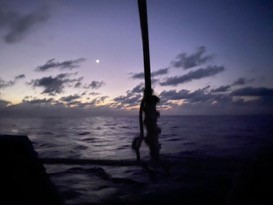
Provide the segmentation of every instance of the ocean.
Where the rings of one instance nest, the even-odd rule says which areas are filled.
[[[183,204],[227,204],[236,188],[236,183],[246,168],[255,163],[265,151],[273,147],[273,116],[161,116],[158,123],[162,131],[159,138],[161,146],[161,155],[170,166],[168,171],[159,166],[147,163],[147,167],[139,166],[121,166],[87,165],[61,165],[45,164],[46,170],[67,204],[149,204]],[[121,117],[101,117],[67,118],[59,117],[37,118],[0,118],[0,134],[18,134],[28,135],[40,158],[96,159],[117,160],[135,160],[135,154],[131,148],[131,141],[139,134],[138,116],[123,116]],[[149,161],[149,151],[144,142],[141,148],[141,156],[145,161]]]

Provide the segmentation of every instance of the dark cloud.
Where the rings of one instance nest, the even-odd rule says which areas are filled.
[[[3,80],[0,76],[0,89],[3,89],[7,87],[13,86],[15,83],[14,79],[13,81],[7,81]]]
[[[256,79],[248,79],[244,78],[240,78],[238,80],[234,81],[233,85],[232,83],[233,86],[240,85],[244,85],[252,82]]]
[[[69,60],[61,62],[57,62],[55,59],[51,59],[47,61],[44,65],[38,66],[36,69],[36,71],[46,71],[50,69],[60,69],[64,70],[66,69],[70,70],[76,68],[80,67],[79,66],[78,64],[86,60],[87,59],[81,58],[74,60]]]
[[[82,82],[78,81],[80,82],[75,83],[74,88],[80,88],[82,86]]]
[[[142,83],[136,86],[130,91],[127,92],[138,93],[143,93],[144,89],[144,84]]]
[[[168,74],[168,72],[170,68],[162,68],[164,69],[160,69],[151,73],[152,77],[155,77],[156,76]]]
[[[15,79],[16,80],[25,78],[25,75],[23,74],[16,76]]]
[[[79,108],[96,108],[96,109],[100,107],[104,107],[103,106],[98,104],[105,102],[104,101],[108,98],[110,97],[108,96],[101,96],[96,98],[95,98],[88,102],[83,102],[85,103],[79,102],[74,102],[74,104],[73,105]]]
[[[273,96],[273,89],[269,88],[261,87],[256,88],[250,87],[246,87],[244,88],[238,89],[231,92],[231,95],[234,96]]]
[[[140,103],[142,96],[141,94],[138,94],[131,96],[127,94],[127,95],[120,96],[115,98],[114,99],[115,102],[120,103],[125,106],[134,106],[140,104]]]
[[[4,100],[3,100],[0,99],[0,108],[5,108],[12,103],[9,102]]]
[[[38,79],[32,80],[31,82],[27,83],[31,85],[35,88],[36,87],[42,87],[43,89],[43,90],[42,94],[46,94],[53,95],[58,94],[63,92],[65,85],[69,85],[68,86],[72,83],[78,82],[82,80],[82,78],[78,78],[74,79],[70,76],[74,74],[63,73],[53,77],[51,76],[45,77]]]
[[[197,69],[196,71],[191,71],[188,73],[182,76],[180,76],[170,77],[160,83],[161,86],[176,86],[176,85],[192,81],[193,80],[199,79],[207,77],[213,76],[225,70],[223,66],[207,66],[209,67]]]
[[[131,74],[131,77],[134,79],[144,79],[144,72],[138,72],[140,73],[135,73]]]
[[[35,99],[27,100],[27,99],[26,97],[23,101],[23,102],[32,104],[36,105],[40,105],[51,104],[54,102],[56,101],[52,98],[46,99],[47,98],[41,99]]]
[[[221,86],[215,89],[212,89],[211,92],[213,93],[226,92],[230,91],[231,86],[229,85],[225,86]]]
[[[98,116],[103,115],[101,116],[125,115],[129,113],[119,110],[118,110],[109,104],[103,105],[98,105],[97,103],[105,101],[108,96],[102,96],[88,102],[83,103],[76,101],[70,103],[66,103],[54,100],[53,98],[44,98],[38,99],[30,97],[26,98],[19,104],[13,105],[9,102],[0,99],[0,113],[1,113],[0,117],[57,117],[62,116],[66,117],[85,116]]]
[[[174,90],[164,91],[160,93],[161,103],[162,101],[163,106],[167,105],[168,107],[171,104],[175,105],[176,104],[171,102],[173,101],[179,100],[183,100],[183,104],[201,104],[210,104],[217,103],[224,104],[232,102],[232,97],[227,94],[218,94],[212,93],[207,91],[207,87],[206,87],[202,89],[198,89],[192,92],[188,90],[183,89],[179,91]]]
[[[95,99],[96,101],[96,103],[100,103],[104,102],[108,97],[109,99],[109,96],[103,96],[99,97]]]
[[[12,80],[8,80],[10,81],[3,80],[0,76],[0,89],[3,89],[14,85],[18,79],[19,80],[25,78],[25,76],[26,75],[22,74],[17,76]]]
[[[214,94],[207,92],[203,89],[197,89],[196,91],[189,93],[187,98],[186,99],[188,103],[205,103],[203,102],[211,103],[217,100],[221,100],[224,95],[218,94]]]
[[[212,59],[212,56],[210,55],[204,55],[206,52],[206,48],[203,46],[200,47],[196,49],[198,50],[196,52],[192,54],[182,53],[177,56],[171,63],[173,67],[178,68],[189,69],[203,64]]]
[[[114,101],[120,105],[120,106],[129,107],[134,106],[140,104],[141,98],[142,100],[142,94],[140,93],[143,93],[144,85],[145,84],[141,83],[140,84],[134,87],[133,89],[129,90],[126,91],[126,95],[122,95],[115,98],[114,97]]]
[[[151,73],[151,77],[160,76],[160,75],[164,75],[168,74],[168,72],[170,68],[162,68],[164,69],[160,69],[156,71],[152,72]],[[144,79],[144,72],[141,72],[137,73],[131,73],[131,78],[136,79]]]
[[[48,19],[49,15],[48,8],[46,7],[41,8],[28,14],[21,14],[15,11],[10,10],[7,5],[3,2],[0,2],[0,29],[5,29],[7,33],[5,34],[4,39],[7,43],[14,43],[19,41],[28,33],[32,30],[32,28],[43,23]]]
[[[96,92],[90,92],[89,95],[96,96],[96,95],[100,95],[100,93]]]
[[[80,99],[80,96],[76,94],[75,95],[71,95],[60,98],[60,100],[68,103],[76,100]]]
[[[87,89],[89,88],[94,89],[98,89],[106,84],[105,83],[104,81],[93,81],[87,86],[84,87]]]
[[[189,95],[190,91],[188,90],[183,89],[177,92],[176,90],[174,90],[164,91],[159,94],[161,95],[159,95],[161,99],[161,101],[167,102],[169,100],[176,100],[187,99]]]

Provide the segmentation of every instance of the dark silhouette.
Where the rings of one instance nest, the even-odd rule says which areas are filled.
[[[160,113],[156,110],[156,106],[159,101],[158,97],[154,95],[148,97],[144,97],[141,102],[139,114],[140,134],[140,136],[135,138],[132,143],[132,149],[134,149],[136,153],[138,163],[140,160],[140,152],[139,150],[141,146],[143,140],[143,138],[148,146],[149,146],[151,159],[158,162],[160,158],[159,153],[160,149],[160,145],[158,140],[158,136],[161,132],[161,130],[157,125],[157,119],[160,115]],[[148,136],[144,137],[144,131],[143,124],[145,125],[147,131],[147,135]],[[143,118],[143,112],[145,115],[144,121]],[[145,96],[145,91],[144,94]]]
[[[34,150],[31,141],[26,136],[0,135],[0,161],[1,165],[0,172],[0,182],[1,180],[0,189],[0,204],[14,204],[19,205],[23,204],[30,205],[38,204],[45,205],[59,205],[64,204],[62,199],[59,194],[56,188],[51,181],[44,168],[41,162],[37,157],[37,154]]]
[[[144,138],[144,134],[142,114],[144,111],[145,115],[144,122],[146,128],[147,134],[145,141],[148,146],[149,146],[151,159],[156,162],[159,162],[160,158],[159,152],[160,148],[160,145],[158,141],[158,136],[161,131],[157,124],[157,118],[159,117],[159,113],[156,109],[156,106],[159,101],[158,97],[154,95],[151,86],[151,76],[149,46],[148,25],[146,0],[138,0],[138,6],[139,10],[140,22],[142,37],[143,52],[144,66],[145,88],[144,92],[144,96],[141,102],[139,114],[140,132],[140,136],[134,139],[132,144],[132,148],[136,151],[137,159],[138,163],[140,160],[140,155],[139,151],[141,143]]]

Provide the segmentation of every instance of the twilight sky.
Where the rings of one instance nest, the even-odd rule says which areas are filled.
[[[137,0],[60,0],[56,1],[28,0],[0,0],[0,115],[20,115],[37,116],[97,114],[110,115],[115,114],[119,115],[136,113],[142,96],[143,82],[143,66],[141,37],[137,4]],[[154,92],[162,99],[158,109],[164,114],[273,114],[273,2],[268,0],[147,0],[152,74]]]

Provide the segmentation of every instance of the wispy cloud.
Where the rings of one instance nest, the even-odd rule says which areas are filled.
[[[69,103],[73,101],[77,100],[81,98],[82,97],[76,94],[75,95],[71,95],[60,98],[60,100],[65,102]]]
[[[9,81],[2,79],[0,76],[0,89],[2,89],[12,86],[19,80],[25,78],[25,76],[26,75],[23,74],[19,75],[13,78],[15,79],[11,80],[7,80]]]
[[[21,74],[17,76],[16,75],[15,80],[17,80],[25,78],[25,75],[24,74]]]
[[[90,92],[89,95],[93,96],[100,95],[100,93],[96,92]]]
[[[151,77],[154,77],[168,74],[170,68],[164,68],[151,72]],[[131,78],[136,79],[144,79],[144,72],[140,72],[138,73],[130,73],[131,77]]]
[[[176,90],[170,90],[166,91],[166,90],[161,92],[160,95],[159,95],[163,102],[167,102],[169,100],[176,100],[187,99],[189,95],[190,91],[185,89],[183,89],[177,92]]]
[[[246,87],[244,88],[238,89],[231,92],[231,95],[234,96],[273,96],[273,89],[264,87],[260,87],[256,88],[252,87]]]
[[[25,102],[26,102],[30,104],[38,105],[42,105],[51,104],[55,102],[56,101],[52,98],[50,98],[46,99],[48,98],[39,99],[33,98],[35,99],[28,99],[26,98],[22,101]]]
[[[143,93],[144,89],[144,85],[145,84],[141,83],[140,84],[136,86],[131,90],[126,92],[129,93],[127,92],[136,93]]]
[[[28,84],[33,86],[34,88],[39,87],[43,88],[43,90],[42,94],[46,94],[53,95],[57,94],[62,93],[65,87],[65,85],[69,85],[72,83],[77,83],[83,79],[81,78],[71,78],[71,74],[72,76],[73,74],[66,73],[62,73],[54,77],[50,76],[41,78],[39,79],[35,79],[28,83]]]
[[[34,70],[39,71],[46,71],[52,69],[59,69],[63,70],[67,69],[69,70],[80,67],[79,66],[79,63],[81,63],[85,61],[87,59],[81,58],[74,60],[67,60],[62,62],[58,62],[54,59],[51,59],[47,61],[44,65],[39,66]]]
[[[43,23],[49,18],[49,14],[48,7],[44,7],[32,12],[33,13],[25,14],[21,14],[14,10],[10,10],[7,5],[6,6],[4,2],[0,2],[0,28],[2,28],[6,30],[6,34],[4,36],[4,40],[8,43],[14,43],[19,41],[25,37],[32,29],[34,27]]]
[[[166,78],[164,81],[160,82],[160,85],[163,86],[176,86],[176,85],[192,81],[192,80],[201,79],[207,77],[213,76],[225,70],[223,66],[207,66],[209,67],[197,69],[196,71],[191,71],[185,75],[172,77]]]
[[[212,93],[215,93],[226,92],[230,91],[231,87],[232,86],[229,85],[225,86],[221,86],[217,88],[211,90]]]
[[[191,103],[189,104],[200,103],[209,103],[218,102],[225,103],[231,101],[232,101],[232,97],[227,94],[218,94],[212,93],[203,88],[204,89],[198,89],[192,92],[188,90],[183,89],[178,91],[174,90],[164,91],[160,93],[160,98],[162,98],[162,102],[164,103],[168,103],[171,100],[184,100],[185,103]]]
[[[115,103],[119,104],[122,107],[126,107],[131,108],[129,107],[135,106],[139,104],[142,98],[142,94],[140,93],[143,93],[144,84],[142,83],[140,83],[140,84],[136,86],[130,90],[127,90],[125,95],[121,95],[113,99]]]
[[[8,81],[4,80],[0,77],[0,89],[5,89],[3,88],[9,87],[13,85],[14,85],[15,81],[10,81],[12,80]]]
[[[252,82],[256,80],[254,79],[250,79],[242,78],[243,77],[239,78],[235,81],[234,81],[232,85],[234,86],[239,85],[244,85]]]
[[[87,90],[89,88],[94,89],[98,89],[105,85],[105,82],[103,81],[92,81],[89,85],[85,86],[84,86]]]
[[[129,94],[125,95],[119,96],[115,98],[114,97],[114,101],[118,103],[120,103],[124,106],[128,106],[129,107],[137,105],[140,103],[142,96],[141,94],[137,94],[132,96]]]
[[[183,53],[179,54],[171,63],[172,66],[176,68],[178,68],[189,69],[194,67],[199,66],[207,62],[212,59],[212,55],[203,55],[206,53],[206,49],[204,46],[200,46],[202,47],[197,48],[196,52],[192,53],[193,54]]]
[[[8,101],[2,100],[0,98],[0,108],[5,108],[10,104],[12,104]]]

